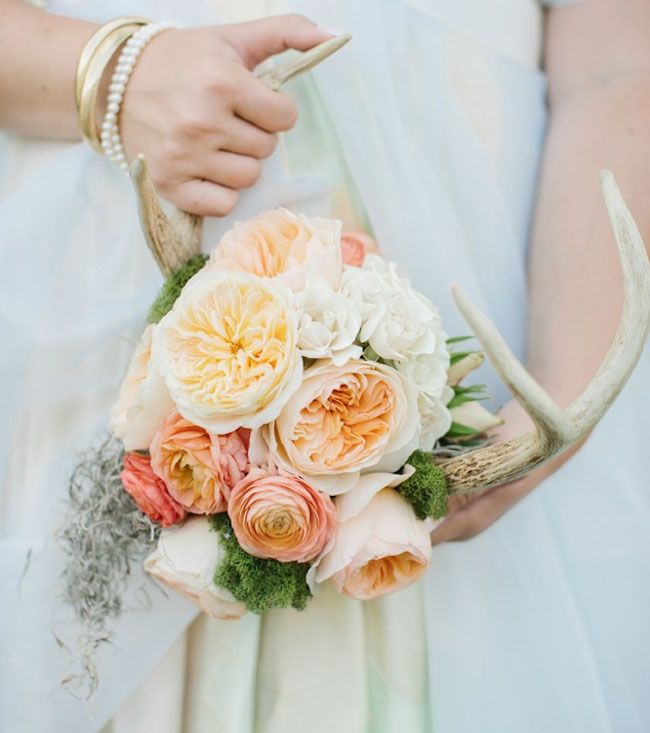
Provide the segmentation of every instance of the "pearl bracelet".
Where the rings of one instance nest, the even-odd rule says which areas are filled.
[[[151,23],[142,27],[129,38],[121,52],[110,83],[107,100],[106,112],[103,120],[100,137],[102,148],[107,157],[125,171],[129,170],[124,151],[119,130],[119,116],[124,94],[132,72],[145,46],[157,35],[166,30],[177,27],[175,23],[166,22],[162,23]]]

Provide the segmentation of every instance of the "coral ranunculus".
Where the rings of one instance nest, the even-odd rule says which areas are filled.
[[[154,471],[165,483],[169,492],[188,512],[200,514],[212,514],[225,510],[228,496],[235,479],[239,480],[248,470],[247,448],[249,433],[243,430],[224,436],[212,435],[199,426],[192,424],[174,411],[166,419],[151,444],[151,464]]]
[[[335,537],[330,547],[314,565],[308,577],[311,583],[320,584],[330,579],[339,592],[361,600],[368,600],[404,588],[419,579],[429,566],[431,555],[430,532],[434,525],[430,520],[418,520],[411,505],[393,488],[410,474],[406,473],[402,476],[389,474],[370,474],[362,476],[359,483],[349,493],[337,498],[338,523]]]
[[[332,500],[312,487],[298,476],[269,473],[262,469],[253,469],[249,475],[233,489],[228,505],[228,511],[235,534],[242,548],[254,556],[274,559],[285,562],[306,562],[314,559],[323,549],[333,535],[335,523],[335,510]]]
[[[279,284],[297,292],[303,289],[307,282],[314,277],[323,277],[334,289],[338,288],[342,272],[342,260],[340,240],[341,225],[339,221],[305,216],[281,208],[264,213],[246,222],[239,224],[225,234],[213,252],[210,261],[213,266],[244,271],[261,277],[272,278]]]
[[[180,522],[186,515],[184,508],[170,495],[163,480],[153,471],[149,456],[136,453],[127,453],[124,458],[124,467],[120,477],[126,490],[131,496],[140,510],[146,514],[151,520],[167,527]]]
[[[352,360],[339,367],[329,361],[320,361],[305,371],[303,383],[293,395],[275,422],[253,433],[251,440],[251,460],[256,463],[263,463],[265,451],[278,465],[289,471],[297,471],[314,485],[330,494],[340,494],[353,486],[362,470],[394,471],[400,468],[419,443],[420,421],[417,390],[410,380],[389,366],[364,360]]]
[[[153,357],[181,414],[188,420],[215,434],[224,434],[241,427],[253,428],[275,418],[302,379],[302,361],[297,348],[297,326],[295,314],[283,297],[282,292],[267,281],[246,273],[209,269],[200,272],[186,285],[172,309],[160,322],[154,339]]]

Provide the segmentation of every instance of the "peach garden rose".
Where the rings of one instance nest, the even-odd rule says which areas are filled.
[[[178,412],[173,412],[166,419],[151,444],[151,464],[154,471],[164,482],[171,496],[188,512],[202,514],[213,514],[225,510],[231,487],[244,476],[248,468],[248,431],[243,430],[224,436],[211,435],[202,428],[187,421]]]
[[[241,427],[253,428],[274,419],[302,379],[302,361],[297,348],[297,326],[295,314],[279,290],[270,283],[247,273],[204,269],[187,284],[170,312],[159,323],[153,345],[153,357],[181,414],[188,420],[215,434],[224,434]]]
[[[248,221],[237,225],[226,233],[212,253],[210,263],[217,268],[226,268],[244,271],[265,278],[272,278],[279,284],[296,292],[301,291],[312,277],[323,277],[334,289],[338,289],[342,272],[341,235],[341,224],[335,220],[309,217],[280,208],[263,213]]]
[[[263,462],[265,453],[286,470],[297,471],[316,486],[330,494],[338,494],[348,490],[356,481],[361,471],[394,471],[400,468],[419,443],[420,423],[417,388],[409,379],[389,366],[365,360],[352,360],[340,367],[326,360],[317,362],[305,372],[303,381],[274,422],[253,433],[251,440],[251,459],[255,462]]]
[[[242,548],[254,556],[274,559],[285,562],[306,562],[314,559],[324,548],[332,536],[335,524],[335,511],[331,498],[319,492],[298,476],[258,468],[252,470],[246,478],[234,487],[228,503],[228,511],[235,534]]]
[[[339,592],[360,600],[369,600],[404,588],[419,579],[428,568],[431,556],[430,533],[434,525],[430,520],[424,521],[418,520],[410,504],[394,489],[412,473],[412,469],[401,475],[379,473],[364,475],[352,490],[336,499],[338,522],[335,536],[331,545],[310,571],[308,578],[312,588],[330,579]]]

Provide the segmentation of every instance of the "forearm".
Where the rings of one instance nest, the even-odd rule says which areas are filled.
[[[550,124],[542,164],[538,198],[530,242],[529,285],[530,290],[527,368],[562,407],[574,400],[600,364],[615,335],[622,304],[621,274],[615,247],[599,185],[599,173],[604,167],[612,170],[647,243],[650,239],[650,24],[650,6],[646,0],[586,0],[573,6],[550,12],[547,51],[550,100]],[[581,448],[580,442],[556,459],[521,479],[485,492],[477,498],[454,497],[450,504],[454,513],[432,533],[434,543],[471,538],[489,526]],[[518,404],[512,401],[503,409],[504,424],[498,429],[497,440],[506,440],[532,430],[532,424]]]
[[[622,307],[622,283],[616,248],[600,190],[599,173],[602,168],[611,169],[647,243],[650,239],[650,68],[646,60],[650,46],[650,13],[634,0],[623,0],[620,13],[605,15],[612,0],[594,0],[575,13],[551,19],[548,54],[550,94],[550,125],[543,163],[537,207],[530,248],[530,306],[528,368],[562,407],[571,402],[593,375],[613,340]],[[583,55],[597,54],[599,60],[580,60],[570,46],[578,36],[581,20],[589,20],[608,29],[603,38],[586,44]],[[644,22],[647,30],[645,54],[637,53],[637,45]],[[580,18],[590,8],[591,15]]]
[[[636,0],[624,0],[617,14],[610,11],[611,0],[594,0],[550,16],[548,55],[550,124],[543,160],[538,198],[530,245],[529,268],[530,298],[527,367],[562,407],[574,400],[599,366],[614,337],[622,308],[622,282],[617,252],[600,189],[599,172],[605,167],[613,172],[646,241],[650,241],[650,79],[650,65],[639,48],[645,35],[650,39],[650,13]],[[579,445],[526,480],[531,486],[558,467],[574,453]],[[578,54],[575,40],[589,19],[597,29]]]
[[[16,131],[22,134],[53,138],[76,139],[80,138],[74,100],[74,81],[77,63],[83,47],[96,26],[88,22],[54,15],[34,8],[20,0],[0,0],[0,128]]]

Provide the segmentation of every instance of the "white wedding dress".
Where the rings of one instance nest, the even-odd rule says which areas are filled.
[[[426,580],[401,594],[363,605],[328,592],[303,613],[281,611],[236,622],[194,621],[196,610],[177,596],[166,597],[149,586],[150,611],[140,609],[133,579],[132,611],[122,618],[113,644],[102,651],[99,690],[87,709],[59,687],[70,661],[56,639],[72,643],[76,626],[55,598],[62,559],[51,536],[61,519],[67,479],[77,452],[101,431],[148,306],[161,281],[141,238],[130,184],[117,169],[85,148],[5,137],[0,143],[0,375],[4,386],[0,417],[0,563],[4,596],[0,609],[0,730],[15,733],[82,733],[106,727],[113,733],[267,733],[303,731],[349,733],[566,733],[645,733],[650,727],[650,641],[643,626],[650,601],[650,491],[641,436],[650,410],[650,359],[646,353],[620,399],[577,456],[504,518],[475,540],[436,548]],[[538,68],[543,18],[534,0],[294,0],[288,7],[355,36],[351,45],[292,88],[301,105],[301,121],[266,167],[264,177],[227,221],[207,223],[206,244],[233,220],[282,203],[309,211],[341,213],[340,189],[353,190],[386,255],[401,262],[419,287],[440,305],[449,333],[467,332],[446,294],[449,281],[458,281],[495,321],[514,351],[521,354],[526,320],[526,240],[545,125],[545,80]],[[52,11],[100,20],[135,13],[191,24],[215,23],[215,8],[228,20],[277,10],[278,2],[231,0],[51,0]]]

